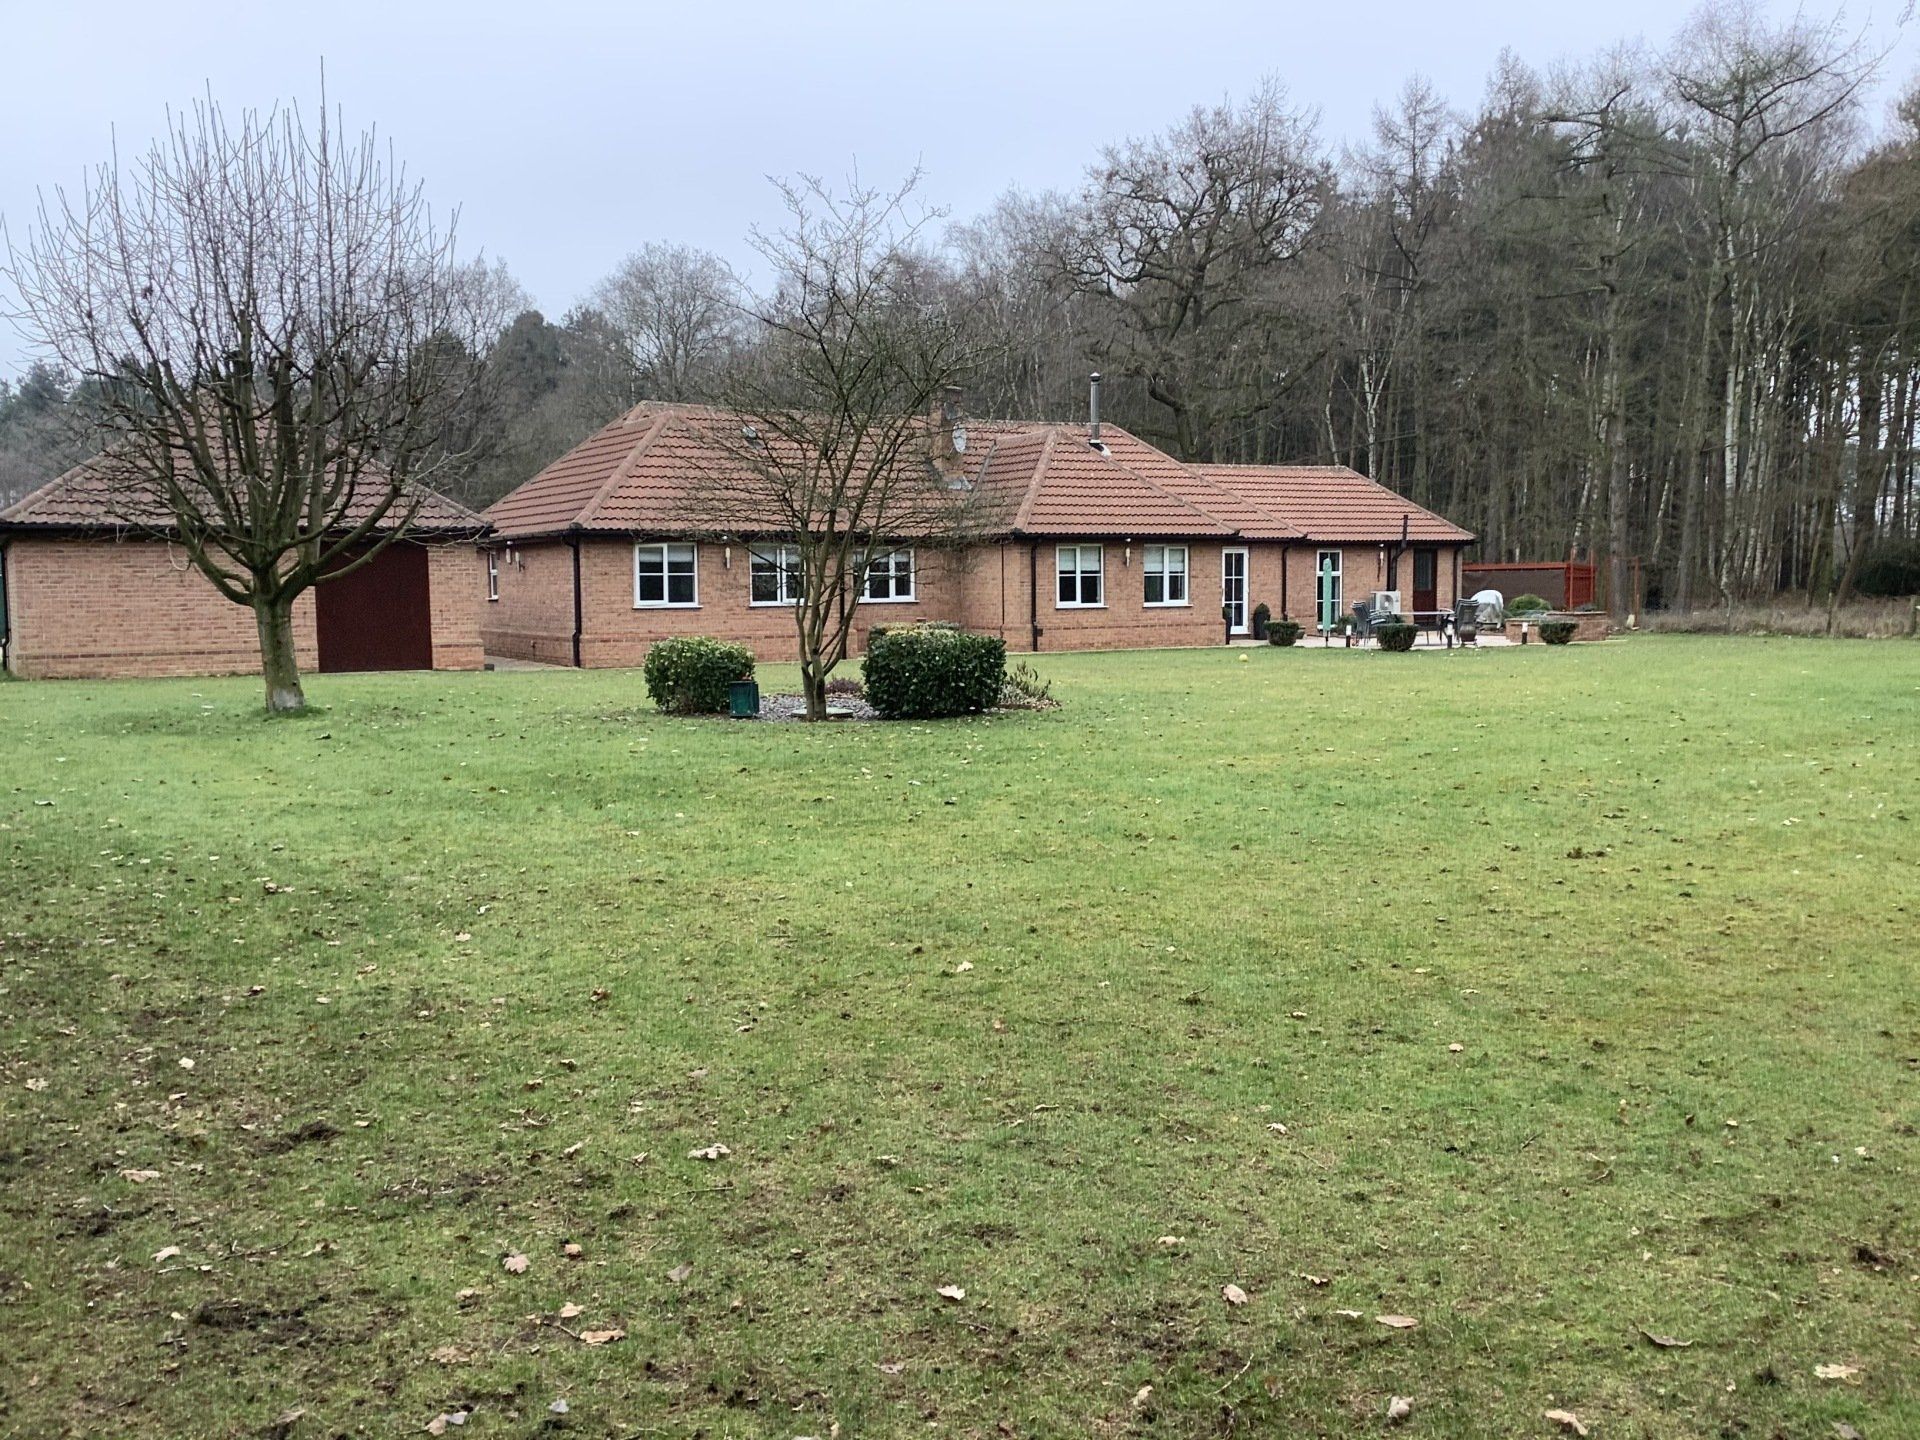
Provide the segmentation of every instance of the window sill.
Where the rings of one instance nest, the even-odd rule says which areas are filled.
[[[633,608],[637,610],[655,610],[664,609],[687,610],[696,610],[702,608],[698,602],[635,602]]]
[[[790,609],[795,607],[801,602],[797,600],[781,601],[749,601],[749,608],[782,609]]]
[[[886,597],[874,597],[862,596],[858,602],[862,604],[909,604],[918,603],[916,596]]]
[[[1055,610],[1103,610],[1109,607],[1102,603],[1056,602]]]
[[[1193,608],[1191,601],[1165,601],[1161,602],[1143,602],[1143,608],[1156,609],[1185,608],[1189,609]]]

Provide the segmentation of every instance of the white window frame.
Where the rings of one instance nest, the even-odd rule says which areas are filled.
[[[1104,546],[1097,544],[1061,545],[1056,547],[1056,577],[1054,591],[1056,609],[1105,609],[1104,561]],[[1075,596],[1084,594],[1084,579],[1089,574],[1095,575],[1100,599],[1093,601],[1078,599],[1067,601],[1060,598],[1059,578],[1068,574],[1075,575]],[[1093,555],[1094,565],[1090,571],[1084,564],[1085,554],[1090,551]],[[1069,554],[1073,554],[1073,569],[1067,568],[1066,559]]]
[[[1148,545],[1143,548],[1142,590],[1143,604],[1146,608],[1191,608],[1190,549],[1184,545]],[[1163,599],[1156,601],[1145,598],[1147,580],[1156,574],[1161,578]],[[1170,593],[1169,582],[1175,575],[1179,576],[1182,595],[1179,599],[1164,598]],[[1169,558],[1176,553],[1180,556],[1178,570],[1169,565]],[[1155,567],[1152,557],[1156,550],[1161,552],[1160,564]]]
[[[747,551],[750,608],[786,608],[799,604],[803,590],[798,546],[789,544],[749,545]],[[776,598],[770,601],[754,598],[755,563],[763,559],[770,559],[775,567]]]
[[[912,548],[897,548],[870,554],[862,572],[860,595],[860,603],[913,603],[917,597],[917,556]],[[888,561],[889,568],[886,572],[890,593],[878,596],[872,593],[875,565]],[[906,582],[904,594],[898,588],[899,572],[890,564],[903,555],[906,559]]]
[[[488,586],[488,602],[497,603],[500,598],[500,559],[498,550],[489,548],[486,552],[486,562]]]
[[[699,607],[699,570],[697,545],[689,543],[657,542],[635,545],[633,564],[634,609],[690,609]],[[671,599],[672,587],[671,562],[675,552],[683,552],[692,559],[693,596],[690,600],[678,601]],[[658,555],[662,598],[658,600],[643,599],[640,590],[642,555],[650,552]]]

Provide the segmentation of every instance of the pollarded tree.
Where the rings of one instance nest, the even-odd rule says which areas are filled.
[[[230,121],[209,101],[171,120],[167,132],[126,172],[115,161],[98,167],[79,196],[44,197],[24,248],[9,247],[8,274],[20,295],[18,321],[67,367],[85,377],[107,506],[133,527],[164,533],[181,545],[221,595],[255,613],[269,712],[304,708],[291,613],[298,595],[367,561],[404,532],[436,475],[456,463],[446,438],[477,387],[498,322],[498,286],[456,260],[451,225],[437,225],[421,190],[367,133],[345,142],[325,113],[312,130],[292,107]]]

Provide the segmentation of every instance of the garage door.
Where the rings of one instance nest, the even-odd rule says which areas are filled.
[[[406,543],[388,546],[364,566],[320,583],[315,590],[319,670],[326,672],[432,669],[432,638],[428,556],[424,548]]]

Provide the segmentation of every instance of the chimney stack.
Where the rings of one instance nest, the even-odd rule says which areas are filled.
[[[1090,444],[1097,446],[1101,443],[1100,404],[1101,382],[1102,378],[1100,372],[1093,372],[1090,376]]]
[[[932,426],[931,447],[933,460],[940,473],[950,479],[964,477],[967,439],[962,388],[954,384],[941,387],[935,401],[931,417]]]

